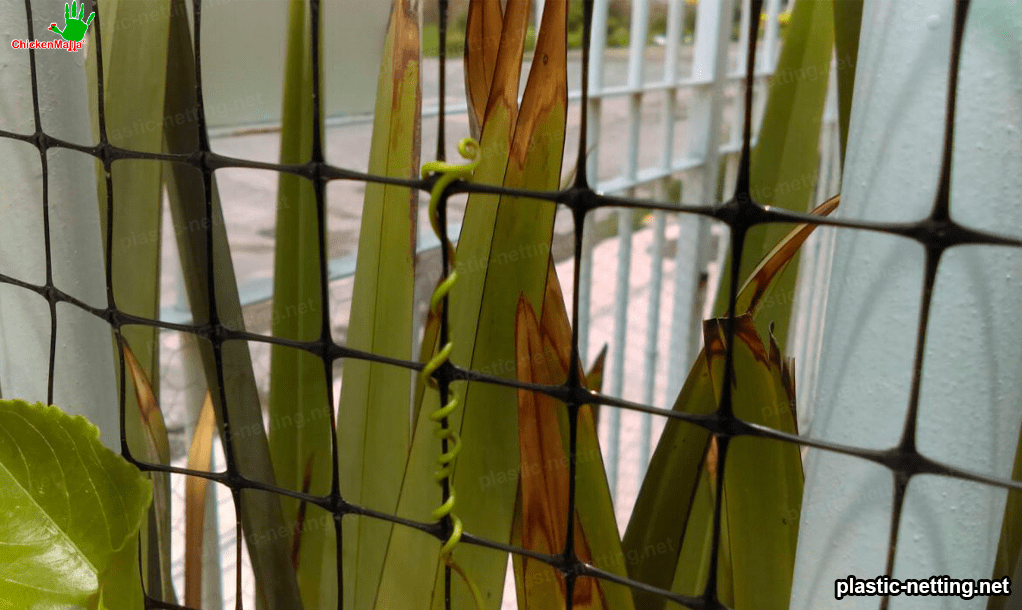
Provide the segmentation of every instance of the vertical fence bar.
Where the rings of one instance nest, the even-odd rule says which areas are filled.
[[[780,4],[781,0],[767,0],[766,7],[766,24],[760,52],[758,52],[761,64],[759,69],[763,72],[773,72],[777,58],[778,18],[780,11]]]
[[[665,241],[666,219],[662,210],[654,213],[652,250],[651,254],[652,266],[650,282],[644,367],[645,375],[645,386],[642,401],[649,406],[654,403],[655,393],[656,365],[657,361],[663,268],[662,253]],[[651,452],[652,414],[641,414],[639,469],[638,479],[642,481]],[[657,198],[663,200],[667,194],[667,179],[657,183]]]
[[[672,167],[674,159],[673,151],[674,145],[674,122],[677,111],[679,39],[682,35],[682,0],[669,0],[664,55],[663,81],[666,85],[665,94],[665,106],[663,116],[664,143],[661,153],[661,166],[666,172]]]
[[[751,15],[751,0],[737,0],[741,3],[740,14],[740,23],[738,29],[737,53],[733,68],[729,68],[728,74],[735,76],[744,75],[748,55],[749,33],[749,19],[758,19],[760,17]],[[733,105],[734,118],[727,142],[727,148],[737,150],[741,144],[741,131],[740,127],[744,122],[745,106],[737,101],[744,98],[744,85]],[[732,185],[737,178],[737,157],[733,156],[728,159],[728,172],[725,178],[725,184]],[[755,126],[757,102],[755,94],[755,78],[752,87],[753,104],[752,109],[752,116]],[[733,23],[733,17],[729,14],[727,19]],[[730,31],[727,38],[730,42]],[[725,198],[729,195],[725,194]]]
[[[589,86],[587,141],[592,150],[588,152],[586,163],[587,175],[594,186],[599,180],[599,145],[601,129],[603,74],[603,62],[606,43],[606,31],[608,0],[593,0],[592,30],[590,44]],[[593,238],[591,230],[584,233],[579,273],[579,352],[583,361],[589,358],[589,339],[593,254]],[[589,217],[586,227],[593,227],[593,218]]]
[[[617,212],[618,225],[617,230],[619,244],[615,290],[614,321],[611,361],[612,365],[608,395],[622,397],[622,387],[627,317],[628,288],[631,257],[631,209],[625,209]],[[607,449],[607,474],[612,496],[617,497],[617,478],[619,467],[620,409],[608,409],[609,435]]]
[[[808,331],[810,339],[804,362],[803,398],[799,404],[799,431],[807,434],[812,426],[815,402],[808,399],[815,396],[819,361],[816,355],[822,350],[824,326],[823,314],[827,311],[829,279],[832,266],[836,232],[829,230],[819,236],[819,263],[810,284],[813,290],[813,299],[811,305],[812,314]]]
[[[634,183],[638,173],[638,163],[641,129],[642,92],[647,26],[649,10],[648,0],[635,0],[632,4],[628,72],[628,87],[631,91],[629,99],[628,147],[624,173],[629,183]],[[617,212],[618,259],[615,295],[612,364],[609,389],[610,395],[623,397],[623,374],[627,333],[627,315],[629,296],[629,283],[632,252],[632,235],[633,213],[631,209],[622,209]],[[610,433],[608,448],[608,478],[612,492],[616,490],[619,461],[620,411],[614,408],[608,418]]]
[[[652,267],[650,280],[644,363],[645,381],[643,400],[645,404],[653,404],[656,397],[656,373],[663,277],[663,252],[666,234],[666,215],[661,211],[655,211],[653,217],[653,242],[651,248]],[[678,44],[681,34],[682,0],[669,0],[663,70],[663,82],[668,85],[665,91],[665,105],[662,117],[663,131],[663,146],[661,151],[660,166],[668,174],[673,162],[674,129],[677,101],[678,61]],[[651,452],[652,436],[652,415],[642,414],[640,433],[640,456],[638,478],[643,479]],[[670,175],[656,184],[656,199],[666,200],[670,191]]]
[[[694,96],[692,126],[702,126],[703,132],[693,136],[702,140],[691,143],[695,153],[704,159],[697,179],[699,204],[715,204],[719,170],[719,156],[723,98],[730,38],[733,0],[702,0],[698,5],[693,62],[693,78],[697,83]],[[699,342],[699,333],[695,323],[701,314],[701,308],[696,299],[699,277],[708,239],[708,224],[702,217],[680,216],[675,265],[675,295],[672,319],[668,393],[668,401],[677,395]]]
[[[741,0],[740,23],[738,30],[739,40],[738,38],[737,51],[734,67],[728,70],[728,74],[739,75],[744,75],[745,71],[745,65],[748,57],[749,27],[749,20],[755,16],[751,16],[751,4],[750,0]],[[743,115],[739,112],[738,117],[734,123],[740,126],[743,122]],[[729,13],[726,17],[727,21],[733,24],[733,15]],[[736,111],[745,108],[740,104],[736,104]],[[727,37],[729,41],[731,37],[731,32],[729,31]],[[735,139],[736,141],[741,137],[736,135]],[[736,128],[735,133],[739,131]]]

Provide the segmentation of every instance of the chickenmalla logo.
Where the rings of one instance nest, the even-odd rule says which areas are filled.
[[[85,19],[85,4],[84,0],[79,4],[73,0],[69,3],[65,3],[64,20],[64,29],[59,29],[56,23],[51,23],[48,30],[60,35],[61,40],[42,41],[38,40],[12,40],[11,45],[13,49],[60,49],[72,52],[77,52],[82,48],[86,33],[95,16],[95,12],[90,13]]]

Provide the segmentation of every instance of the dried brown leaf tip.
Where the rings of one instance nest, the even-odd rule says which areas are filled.
[[[778,344],[774,335],[774,325],[771,323],[769,327],[770,359],[771,365],[777,369],[784,392],[787,398],[787,403],[790,409],[793,422],[795,425],[795,433],[798,434],[797,421],[796,394],[794,373],[795,369],[794,358],[782,356]]]
[[[705,467],[709,478],[711,491],[716,489],[719,463],[719,444],[716,436],[711,436],[707,447],[707,451],[705,461]]]
[[[122,352],[134,387],[137,404],[142,418],[146,434],[147,449],[150,453],[149,458],[165,465],[170,463],[169,441],[164,419],[150,382],[127,342],[122,340]]]
[[[569,462],[564,450],[556,409],[564,409],[564,404],[544,393],[518,390],[519,440],[521,467],[520,486],[523,547],[534,551],[552,554],[561,552],[569,526],[568,519]],[[515,335],[519,380],[532,383],[549,384],[566,377],[566,364],[557,356],[552,336],[544,333],[531,305],[522,295],[518,300]],[[526,557],[523,564],[526,587],[525,599],[528,608],[544,607],[539,600],[554,599],[563,600],[568,588],[563,575],[551,566]],[[602,590],[594,579],[581,579],[576,582],[573,594],[573,607],[589,610],[602,609],[606,606]],[[592,553],[576,509],[572,527],[575,537],[575,552],[581,561],[592,564]]]
[[[481,130],[487,103],[493,79],[504,21],[500,0],[470,0],[467,18],[464,62],[471,134],[477,141],[481,136]]]
[[[592,364],[589,371],[586,375],[587,384],[587,388],[596,392],[602,392],[602,383],[604,375],[605,363],[608,351],[608,344],[605,343],[603,347]]]
[[[787,265],[818,225],[809,223],[804,223],[796,226],[767,253],[750,274],[736,299],[735,310],[737,314],[750,313],[755,314],[769,292],[773,280]],[[841,195],[836,195],[815,208],[810,214],[817,216],[827,216],[838,207]]]

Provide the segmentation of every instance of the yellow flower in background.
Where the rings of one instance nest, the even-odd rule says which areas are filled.
[[[777,17],[778,24],[783,25],[787,25],[791,18],[791,10],[789,9],[778,14]],[[767,18],[767,13],[761,13],[760,18],[761,25],[765,22]]]

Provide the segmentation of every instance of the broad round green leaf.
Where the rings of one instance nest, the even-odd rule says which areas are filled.
[[[100,443],[98,429],[81,416],[71,417],[52,405],[29,404],[19,400],[0,400],[0,598],[11,608],[52,608],[70,605],[93,606],[113,555],[134,538],[152,495],[152,484],[132,465]]]

